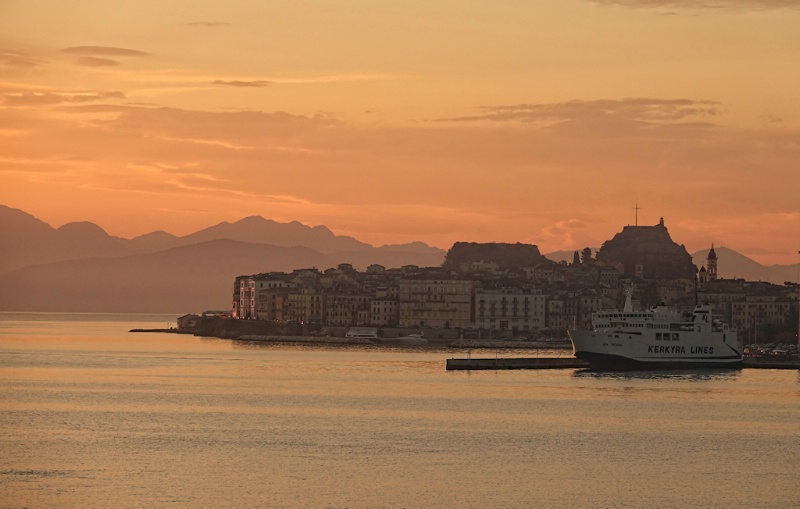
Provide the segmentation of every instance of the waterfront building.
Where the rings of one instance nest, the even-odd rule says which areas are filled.
[[[731,303],[732,324],[739,332],[739,336],[746,342],[757,342],[759,332],[766,326],[782,325],[786,324],[791,312],[797,306],[797,302],[784,293],[780,294],[776,292],[772,294],[752,295],[745,295],[743,300],[736,301]]]
[[[429,278],[424,275],[401,280],[399,285],[400,295],[399,301],[400,327],[408,327],[468,328],[472,326],[472,308],[473,288],[477,285],[477,281],[457,279],[441,279],[442,275],[433,273],[433,277]]]
[[[365,293],[335,293],[328,293],[325,298],[326,304],[325,306],[324,323],[330,325],[361,325],[370,322],[369,318],[373,296]]]
[[[565,312],[565,300],[561,297],[552,297],[546,301],[546,328],[553,330],[566,330],[568,326],[572,323],[571,316],[568,320],[567,314]]]
[[[476,327],[483,329],[511,331],[515,333],[523,331],[536,331],[545,328],[545,297],[540,290],[515,288],[502,288],[498,289],[476,288],[475,293],[475,307],[474,314]]]
[[[378,326],[397,326],[399,323],[399,302],[397,297],[382,297],[373,299],[371,303],[370,316],[370,324]]]
[[[712,308],[714,315],[720,317],[733,326],[734,322],[733,317],[733,302],[743,302],[747,293],[745,286],[745,281],[741,279],[736,280],[732,279],[718,279],[712,282],[707,281],[699,286],[698,293],[698,302],[709,304]]]
[[[587,329],[587,330],[592,328],[592,314],[600,311],[604,309],[602,297],[593,293],[578,296],[575,300],[577,301],[576,325],[578,328]]]
[[[287,289],[295,285],[282,273],[261,274],[240,276],[235,279],[232,317],[240,319],[265,319],[265,310],[276,304],[264,301],[273,298],[267,290],[280,289]]]
[[[283,287],[275,287],[258,290],[256,294],[256,316],[259,320],[272,321],[287,321],[287,316],[288,296],[293,287],[284,285]]]
[[[246,276],[239,276],[235,278],[232,303],[232,317],[239,319],[250,319],[255,318],[255,299],[254,276],[250,275]]]
[[[325,311],[325,294],[321,291],[314,288],[303,288],[294,290],[288,294],[287,307],[287,320],[299,323],[317,322],[322,323]]]

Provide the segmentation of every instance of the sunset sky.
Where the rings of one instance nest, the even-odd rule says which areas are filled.
[[[732,248],[762,263],[797,264],[800,245],[800,0],[484,0],[86,1],[0,0],[0,203],[23,210],[56,227],[71,221],[93,221],[111,234],[128,238],[159,229],[181,236],[222,221],[235,221],[250,215],[327,227],[375,245],[421,241],[446,249],[457,241],[535,243],[544,252],[597,246],[634,221],[637,202],[639,224],[656,224],[662,216],[674,240],[692,252],[714,245]]]

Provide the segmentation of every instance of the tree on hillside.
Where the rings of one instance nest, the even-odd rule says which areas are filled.
[[[587,247],[586,247],[582,250],[581,255],[581,260],[584,265],[588,263],[592,260],[592,252],[591,248]]]

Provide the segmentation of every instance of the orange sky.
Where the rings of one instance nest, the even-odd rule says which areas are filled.
[[[674,239],[692,252],[714,244],[732,248],[765,264],[798,262],[800,219],[800,2],[791,0],[569,0],[556,1],[354,0],[113,2],[0,0],[0,203],[21,209],[55,226],[80,219],[95,222],[111,234],[128,238],[158,229],[181,235],[218,223],[252,215],[316,225],[378,245],[419,240],[447,249],[455,241],[535,242],[543,252],[597,246],[634,220],[633,206],[639,201],[639,224],[656,224],[662,216]]]

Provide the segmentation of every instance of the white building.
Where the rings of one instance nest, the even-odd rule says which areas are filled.
[[[475,290],[475,323],[478,328],[517,331],[535,331],[545,328],[546,306],[546,300],[539,290],[513,288],[503,289],[479,289]]]

